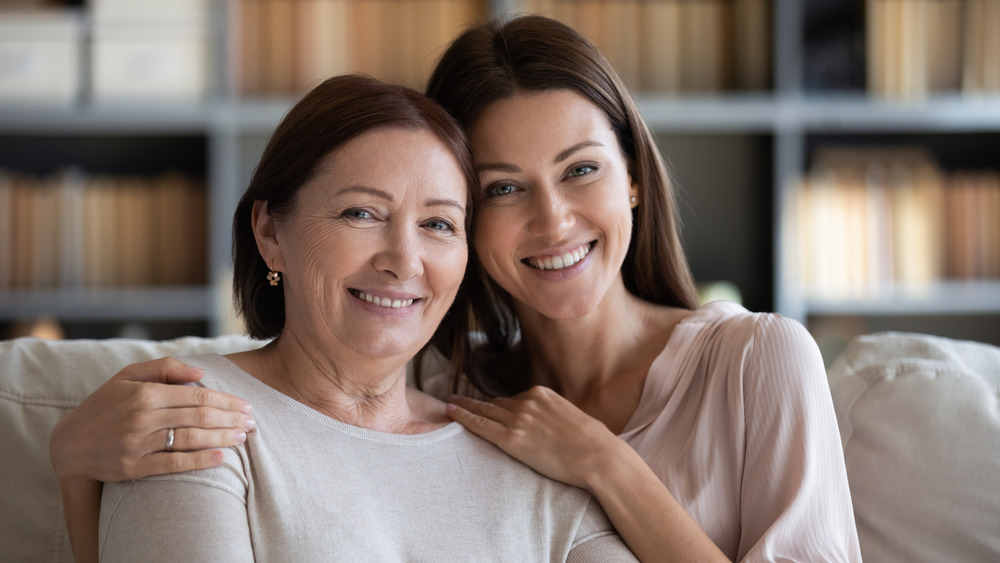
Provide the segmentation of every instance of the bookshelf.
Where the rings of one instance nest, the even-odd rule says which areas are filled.
[[[442,36],[452,33],[469,14],[508,13],[537,10],[583,28],[615,58],[616,53],[640,53],[638,60],[615,61],[638,92],[640,109],[655,132],[679,182],[685,245],[698,281],[733,281],[749,309],[777,311],[805,322],[821,342],[847,338],[849,330],[913,330],[1000,343],[1000,279],[937,280],[923,293],[881,292],[870,298],[814,297],[788,273],[794,268],[788,246],[793,237],[785,223],[799,181],[811,169],[818,154],[830,147],[926,147],[944,169],[1000,170],[1000,91],[929,86],[910,95],[870,90],[867,14],[876,0],[583,0],[413,0],[453,17],[448,24],[439,16],[434,28]],[[43,174],[78,160],[74,155],[102,147],[112,153],[124,144],[147,146],[147,152],[182,155],[189,173],[205,181],[208,223],[205,235],[206,274],[202,282],[179,287],[0,289],[0,329],[30,316],[51,315],[80,330],[73,335],[104,334],[128,323],[142,323],[155,334],[218,333],[236,330],[229,313],[228,266],[231,212],[269,135],[304,85],[316,77],[357,67],[420,87],[416,66],[425,72],[439,47],[423,36],[425,54],[414,53],[409,68],[386,66],[384,48],[378,60],[358,54],[363,45],[341,37],[342,54],[321,60],[312,56],[281,77],[281,59],[265,60],[260,54],[242,57],[248,37],[246,20],[261,19],[253,9],[279,9],[290,0],[202,0],[207,11],[205,61],[210,77],[199,100],[101,102],[88,93],[86,78],[72,103],[40,106],[0,102],[0,148],[51,141],[29,167],[22,158],[0,157],[0,167]],[[676,47],[707,66],[725,65],[729,73],[708,84],[705,78],[680,78],[685,70],[679,66],[659,75],[650,69],[650,47],[666,40],[648,33],[617,36],[588,23],[587,14],[600,14],[651,28],[642,10],[679,9],[680,4],[712,4],[732,11],[713,33],[728,30],[727,51],[716,45],[713,55]],[[332,0],[323,9],[344,11],[352,0]],[[411,29],[393,41],[417,41]],[[71,8],[87,14],[91,4],[77,2]],[[658,56],[656,65],[685,65]],[[160,171],[150,164],[144,171],[150,176]]]

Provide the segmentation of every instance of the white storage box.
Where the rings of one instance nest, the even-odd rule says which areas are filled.
[[[90,5],[94,24],[98,27],[108,24],[124,25],[141,24],[176,25],[203,27],[208,26],[210,13],[210,0],[91,0]]]
[[[79,13],[70,9],[50,12],[24,12],[0,13],[0,103],[17,103],[70,105],[77,101],[81,88],[81,47],[83,24]]]
[[[152,25],[109,25],[95,28],[92,43],[92,97],[95,104],[127,102],[181,102],[200,103],[208,93],[210,53],[207,44],[207,33],[204,27]]]

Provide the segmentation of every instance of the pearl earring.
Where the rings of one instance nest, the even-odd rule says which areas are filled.
[[[629,198],[630,203],[634,205],[635,204],[637,203],[637,197],[633,195]]]

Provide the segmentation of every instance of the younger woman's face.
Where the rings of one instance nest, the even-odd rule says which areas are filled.
[[[625,159],[607,117],[596,105],[570,89],[519,93],[488,106],[470,127],[470,138],[483,191],[475,217],[475,249],[488,274],[508,292],[520,306],[528,306],[544,316],[557,319],[577,319],[593,310],[618,278],[629,245],[632,227],[630,196],[637,195]]]

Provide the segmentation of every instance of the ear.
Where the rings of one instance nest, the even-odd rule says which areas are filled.
[[[252,208],[252,227],[259,252],[269,269],[281,272],[284,271],[283,257],[278,239],[276,222],[268,211],[267,201],[256,200]]]
[[[639,203],[639,190],[637,185],[633,179],[631,174],[628,175],[630,185],[629,190],[630,205],[633,209],[637,207]]]

